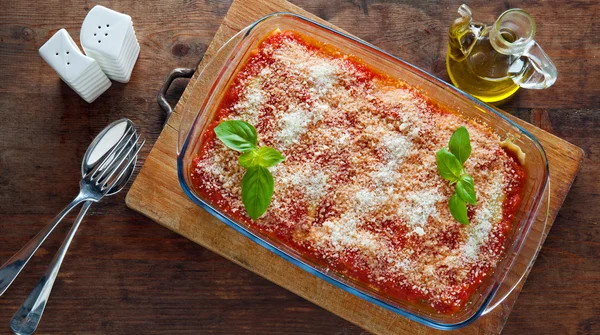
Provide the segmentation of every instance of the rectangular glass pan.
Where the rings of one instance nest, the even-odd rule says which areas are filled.
[[[185,105],[179,131],[178,158],[178,175],[183,190],[197,204],[228,225],[257,243],[301,268],[361,298],[418,322],[439,329],[455,329],[469,324],[501,303],[527,273],[540,246],[540,241],[547,212],[547,196],[549,173],[545,152],[537,140],[529,133],[495,110],[476,99],[421,70],[377,48],[357,39],[295,14],[277,13],[260,19],[235,35],[216,52],[202,70]],[[527,177],[521,204],[513,222],[513,228],[505,246],[506,253],[492,275],[482,283],[463,309],[451,315],[433,313],[416,305],[387,296],[361,283],[352,280],[311,261],[298,252],[277,240],[270,238],[223,213],[208,200],[196,193],[190,179],[189,167],[201,144],[202,135],[214,118],[219,105],[236,73],[244,64],[250,53],[263,39],[277,28],[284,30],[291,30],[330,45],[344,53],[355,56],[374,69],[404,81],[444,108],[461,113],[466,117],[488,124],[503,138],[509,138],[523,150],[527,158],[525,166]],[[542,227],[532,230],[533,225],[539,213]]]

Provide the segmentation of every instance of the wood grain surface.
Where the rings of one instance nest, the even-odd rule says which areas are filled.
[[[89,142],[102,127],[121,116],[132,118],[152,145],[159,135],[162,118],[154,97],[168,71],[175,67],[194,67],[200,60],[229,7],[229,1],[102,2],[101,4],[132,15],[142,50],[130,84],[116,84],[92,105],[88,105],[69,89],[37,55],[37,49],[56,31],[65,26],[77,41],[79,27],[87,11],[96,3],[87,1],[3,2],[0,17],[0,111],[3,117],[0,126],[0,263],[9,258],[77,193],[79,162]],[[66,259],[38,333],[82,333],[89,334],[174,333],[324,333],[347,334],[362,333],[361,329],[125,208],[123,192],[92,207]],[[600,165],[598,108],[600,84],[598,73],[600,40],[595,22],[599,6],[594,1],[584,2],[565,1],[487,3],[481,1],[469,3],[481,21],[490,22],[507,7],[523,7],[538,21],[538,40],[559,67],[559,79],[554,87],[545,91],[523,91],[503,109],[583,148],[586,154],[582,168],[508,320],[503,332],[516,334],[597,333],[599,329],[599,194],[600,184],[597,174]],[[292,1],[330,22],[443,78],[447,24],[456,16],[455,9],[461,2],[385,1]],[[0,298],[0,334],[9,333],[8,322],[50,261],[70,222],[65,222],[43,247],[10,290]],[[185,81],[170,91],[174,103],[185,86]]]
[[[330,24],[284,0],[240,0],[234,1],[190,82],[175,109],[175,113],[161,134],[127,196],[126,202],[129,207],[151,218],[162,225],[186,237],[199,244],[367,330],[377,334],[408,334],[432,332],[431,329],[356,297],[305,272],[249,240],[225,225],[190,201],[179,186],[176,169],[176,154],[173,149],[176,145],[181,116],[188,106],[201,106],[205,91],[209,90],[227,56],[216,52],[233,35],[261,17],[276,12],[293,12],[318,20],[325,24]],[[579,168],[583,153],[577,147],[542,130],[513,117],[518,122],[536,136],[546,151],[551,171],[550,211],[548,221],[544,215],[539,216],[533,227],[534,231],[547,234]],[[457,332],[463,334],[500,333],[520,290],[520,285],[504,302],[489,314]],[[537,250],[540,238],[527,240],[524,249]],[[527,261],[522,261],[515,266],[515,271],[526,271]],[[194,107],[187,113],[195,113]],[[518,278],[521,274],[513,274]]]

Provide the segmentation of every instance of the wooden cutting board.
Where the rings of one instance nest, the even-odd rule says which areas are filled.
[[[180,100],[173,115],[159,137],[126,197],[126,202],[129,207],[149,217],[164,226],[222,256],[244,267],[367,330],[379,334],[412,334],[430,332],[434,330],[367,302],[303,271],[244,237],[215,218],[188,199],[180,187],[177,177],[176,150],[180,116],[186,101],[195,97],[193,90],[199,71],[196,71]],[[523,121],[508,115],[539,139],[547,153],[551,172],[550,212],[542,239],[546,236],[579,168],[584,152],[577,147]],[[240,30],[265,15],[283,11],[296,13],[331,26],[326,22],[284,0],[235,0],[223,21],[199,66],[201,69],[223,43]],[[480,333],[500,333],[521,288],[522,284],[495,310],[472,324],[454,332],[467,334]],[[544,218],[540,218],[535,229],[544,230]]]

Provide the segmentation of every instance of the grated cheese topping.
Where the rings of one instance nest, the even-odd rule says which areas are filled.
[[[293,32],[274,32],[260,47],[238,74],[230,90],[237,93],[221,104],[223,119],[242,119],[257,127],[260,145],[273,146],[287,157],[286,161],[271,169],[275,182],[275,192],[269,209],[262,218],[252,222],[246,215],[241,199],[241,181],[244,171],[237,163],[238,153],[228,149],[213,137],[206,141],[193,166],[192,179],[198,180],[199,191],[215,200],[216,206],[319,260],[331,269],[362,280],[372,288],[405,297],[411,295],[420,297],[438,311],[448,311],[464,305],[469,298],[465,293],[482,281],[500,260],[507,227],[503,213],[506,187],[513,182],[512,159],[501,147],[499,137],[487,127],[446,111],[432,104],[420,93],[403,82],[371,71],[350,57],[323,51]],[[451,217],[446,203],[454,190],[437,173],[435,152],[446,145],[453,131],[464,124],[470,133],[473,151],[464,168],[475,180],[479,204],[469,207],[470,225],[463,226]]]

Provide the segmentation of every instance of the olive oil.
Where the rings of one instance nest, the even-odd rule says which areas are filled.
[[[483,101],[493,103],[505,100],[514,94],[519,88],[512,78],[508,76],[508,69],[514,60],[514,56],[498,53],[493,47],[487,34],[482,34],[483,36],[475,41],[469,54],[463,57],[453,57],[461,54],[460,45],[457,43],[449,43],[449,49],[458,49],[448,51],[446,60],[447,70],[452,81],[456,87],[471,94]],[[505,29],[501,34],[507,41],[514,41],[514,33]],[[461,37],[455,36],[450,36],[450,40]]]
[[[556,67],[533,38],[535,34],[535,25],[533,19],[525,12],[519,9],[510,9],[501,14],[494,24],[488,25],[472,21],[472,13],[468,6],[462,4],[457,11],[461,16],[454,21],[449,30],[449,42],[446,60],[447,70],[452,81],[458,88],[488,103],[500,103],[512,96],[521,87],[531,89],[544,89],[549,87],[556,81],[557,75]]]

